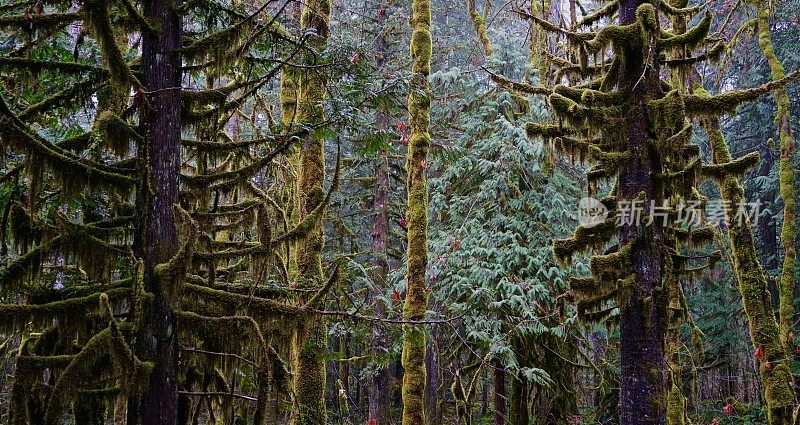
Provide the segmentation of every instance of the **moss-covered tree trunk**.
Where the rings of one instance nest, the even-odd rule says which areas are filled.
[[[143,9],[144,17],[157,24],[159,31],[143,31],[141,67],[146,100],[140,110],[143,139],[139,146],[141,184],[137,191],[138,228],[134,244],[136,255],[144,260],[144,288],[155,296],[146,311],[137,341],[137,353],[142,360],[156,362],[150,377],[148,391],[139,399],[133,398],[129,401],[128,424],[171,424],[176,422],[178,390],[178,352],[176,322],[171,309],[178,289],[176,280],[170,276],[158,276],[155,272],[156,265],[168,262],[178,251],[179,242],[175,208],[179,201],[178,178],[181,150],[181,67],[180,49],[182,28],[181,20],[175,9],[180,0],[146,0]]]
[[[795,244],[796,230],[796,203],[794,187],[795,174],[794,165],[795,144],[790,121],[790,100],[785,87],[780,87],[773,92],[777,106],[775,121],[778,126],[780,138],[779,182],[780,194],[784,202],[784,212],[783,221],[780,237],[784,250],[783,266],[779,288],[780,300],[779,308],[780,328],[780,339],[785,348],[789,349],[793,341],[788,341],[789,334],[793,329],[796,252]],[[768,2],[761,0],[751,1],[757,9],[757,17],[758,39],[761,49],[768,62],[773,80],[780,80],[786,76],[785,69],[776,54],[772,40]]]
[[[326,375],[324,357],[327,352],[327,322],[322,316],[308,313],[294,335],[293,376],[296,405],[292,423],[298,425],[314,425],[327,423],[325,397]],[[300,221],[312,213],[324,200],[325,159],[324,154],[324,139],[316,134],[311,134],[304,140],[300,155],[300,173],[298,185],[300,204]],[[297,122],[302,125],[313,125],[321,123],[324,119],[323,101],[325,97],[325,80],[318,68],[311,66],[300,71]],[[323,227],[320,220],[315,226],[297,245],[297,266],[300,284],[323,284],[323,277],[321,257],[324,242]],[[313,0],[305,3],[301,16],[301,26],[304,33],[315,32],[308,44],[320,53],[325,49],[329,33],[330,11],[331,6],[329,0]],[[319,60],[317,55],[309,55],[309,65],[313,65]]]
[[[729,234],[735,261],[734,267],[749,324],[750,335],[754,351],[760,349],[763,353],[763,357],[759,363],[759,374],[763,383],[769,423],[773,425],[784,425],[793,423],[793,409],[796,403],[792,383],[792,375],[785,351],[780,342],[780,333],[778,324],[775,319],[771,297],[767,285],[767,278],[759,261],[753,240],[751,224],[748,217],[736,217],[736,207],[728,210]],[[717,119],[708,119],[703,122],[710,139],[714,163],[727,163],[732,159]],[[745,200],[744,191],[737,178],[729,175],[720,183],[721,197],[733,206],[738,206]]]
[[[620,420],[623,425],[644,423],[663,424],[666,419],[665,398],[666,394],[664,344],[666,325],[666,297],[661,280],[663,270],[661,249],[665,241],[660,226],[645,226],[643,222],[632,221],[623,225],[619,232],[620,246],[630,245],[630,262],[635,281],[629,303],[621,311],[620,336],[621,371],[620,376]],[[620,68],[619,89],[628,101],[623,113],[622,139],[630,153],[630,159],[619,170],[617,199],[628,201],[644,198],[644,206],[652,200],[658,202],[659,195],[654,176],[660,167],[650,149],[651,135],[648,126],[647,102],[660,96],[658,63],[646,64],[643,46],[633,42],[632,48],[625,49],[623,64]],[[619,24],[625,25],[637,22],[636,9],[645,2],[641,0],[624,0],[619,3]]]
[[[686,310],[683,303],[682,287],[680,281],[674,281],[667,285],[668,295],[668,324],[666,342],[666,349],[668,369],[667,374],[667,384],[668,388],[667,399],[667,425],[685,425],[690,423],[686,410],[686,398],[683,392],[683,384],[681,372],[680,351],[681,344],[680,337],[680,328],[686,317]],[[672,280],[676,280],[678,276],[667,276]]]
[[[428,290],[425,284],[428,250],[428,224],[427,219],[428,193],[426,173],[428,152],[431,141],[429,130],[431,96],[428,81],[431,65],[432,44],[430,0],[412,0],[412,27],[411,46],[412,72],[408,100],[411,133],[409,139],[406,169],[408,190],[407,213],[407,289],[403,310],[403,319],[409,321],[419,321],[424,319],[427,308]],[[404,370],[402,385],[403,413],[402,425],[423,425],[425,421],[425,389],[426,377],[425,362],[426,340],[425,327],[421,324],[405,323],[403,327],[402,363]]]

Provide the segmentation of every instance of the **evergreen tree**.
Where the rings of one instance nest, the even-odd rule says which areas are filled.
[[[620,25],[605,25],[593,32],[568,31],[534,15],[527,16],[543,29],[567,39],[572,48],[570,57],[555,59],[554,64],[571,70],[586,82],[556,86],[547,98],[559,124],[529,124],[529,136],[543,138],[569,154],[597,163],[588,173],[590,195],[594,193],[596,182],[603,179],[615,180],[608,196],[600,202],[611,212],[605,222],[578,228],[570,239],[554,241],[554,253],[564,262],[576,252],[603,247],[615,238],[619,242],[590,260],[591,277],[572,279],[570,285],[581,319],[590,322],[601,321],[619,312],[621,349],[620,402],[622,423],[666,422],[667,394],[665,347],[669,293],[682,290],[678,276],[687,273],[684,249],[709,242],[715,230],[706,225],[695,228],[675,227],[671,221],[646,220],[650,204],[663,208],[674,218],[684,203],[702,200],[694,186],[697,177],[719,179],[739,175],[758,160],[755,154],[709,166],[700,164],[698,147],[690,143],[692,131],[691,118],[721,114],[788,82],[786,78],[759,88],[736,91],[709,97],[685,93],[680,80],[669,82],[659,75],[662,63],[686,72],[686,67],[722,52],[721,42],[707,37],[712,16],[708,14],[693,27],[686,29],[684,17],[701,9],[666,3],[652,4],[635,0],[611,3],[579,21],[584,27],[617,14]],[[771,317],[769,310],[750,313],[754,338],[763,330],[752,322]],[[662,29],[658,15],[673,17],[670,30]],[[644,206],[644,222],[635,217],[636,205]],[[700,46],[708,46],[707,54],[687,56]],[[780,412],[774,412],[770,420],[783,424]],[[770,359],[778,361],[775,352]],[[606,58],[610,46],[612,55]]]

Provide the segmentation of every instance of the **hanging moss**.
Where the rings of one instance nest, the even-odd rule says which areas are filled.
[[[759,152],[751,152],[737,159],[722,163],[718,163],[709,165],[704,165],[701,169],[701,174],[705,177],[713,179],[720,182],[724,181],[726,177],[732,176],[737,178],[742,176],[750,169],[754,167],[758,164],[760,157]]]
[[[125,359],[125,363],[112,362],[118,374],[123,376],[123,381],[130,382],[129,394],[136,394],[144,389],[153,367],[152,363],[144,363],[137,360],[133,355],[128,345],[119,339],[120,333],[119,329],[112,319],[112,325],[97,334],[91,338],[58,377],[48,400],[43,424],[60,424],[70,399],[74,397],[83,383],[90,377],[94,376],[93,372],[108,356]],[[128,331],[132,330],[132,326],[126,322],[118,326],[123,327]]]
[[[47,97],[19,112],[18,116],[20,120],[28,121],[38,115],[57,107],[63,107],[74,108],[75,105],[81,105],[88,101],[92,94],[96,92],[98,88],[102,86],[106,78],[93,75],[90,77],[69,86],[51,96]]]
[[[672,34],[666,31],[662,31],[659,41],[659,44],[664,48],[684,47],[689,50],[693,50],[702,43],[706,42],[712,21],[712,14],[708,10],[702,20],[696,25],[687,31],[680,34]]]
[[[56,319],[68,317],[74,318],[78,317],[77,312],[94,312],[102,295],[106,295],[106,300],[111,300],[118,301],[127,298],[131,292],[130,288],[115,288],[102,293],[96,293],[86,296],[74,298],[37,305],[25,304],[0,304],[0,317],[5,322],[11,324],[24,325],[29,322],[44,323]]]
[[[775,122],[778,127],[780,138],[779,191],[784,203],[783,219],[780,238],[784,250],[783,263],[779,287],[780,301],[779,310],[780,337],[783,344],[787,349],[791,349],[791,341],[788,341],[788,335],[793,329],[796,256],[796,219],[795,172],[794,159],[796,148],[791,122],[791,102],[785,86],[775,88],[773,93],[777,107]],[[786,78],[786,72],[776,53],[772,40],[772,32],[770,18],[770,3],[758,0],[751,0],[757,10],[757,20],[758,42],[770,68],[772,80],[779,81]]]
[[[724,42],[720,41],[716,43],[709,49],[700,55],[683,58],[667,59],[663,60],[663,63],[673,68],[680,68],[700,63],[706,61],[718,61],[721,56],[725,53],[727,46]]]
[[[590,26],[601,19],[606,18],[611,18],[617,11],[620,5],[616,2],[607,2],[603,7],[594,12],[590,14],[586,15],[578,21],[577,26],[579,27],[586,26]]]
[[[294,144],[297,140],[292,138],[287,140],[265,156],[257,158],[252,162],[245,166],[235,170],[202,175],[195,175],[191,176],[185,175],[181,175],[182,181],[193,187],[210,187],[211,190],[220,190],[227,189],[240,184],[241,181],[249,178],[270,164],[279,155],[285,153],[288,148]]]
[[[618,106],[596,107],[588,107],[558,93],[554,93],[547,97],[550,105],[557,114],[572,125],[578,128],[597,128],[606,125],[610,122],[621,122],[623,116],[622,109]]]
[[[534,15],[518,12],[527,19],[531,20],[548,32],[561,34],[566,36],[571,41],[577,43],[585,42],[595,38],[597,34],[593,32],[578,32],[566,30],[546,20]]]
[[[627,279],[632,272],[630,265],[630,257],[633,244],[629,243],[624,245],[616,251],[608,254],[593,256],[590,260],[590,268],[592,271],[592,276],[598,281],[602,280],[615,282],[619,279]]]
[[[229,293],[224,291],[187,283],[184,287],[185,296],[190,297],[196,297],[196,299],[217,303],[229,309],[245,308],[251,312],[264,316],[282,317],[288,319],[294,316],[301,314],[302,310],[297,307],[293,307],[283,303],[268,299],[250,297],[250,294],[241,294]]]
[[[50,250],[60,245],[62,241],[60,237],[56,236],[44,243],[37,246],[24,253],[23,255],[4,267],[0,267],[0,284],[1,288],[4,293],[16,293],[24,280],[34,277],[39,273],[43,260]]]
[[[13,57],[0,57],[0,69],[9,69],[18,71],[23,70],[27,71],[34,75],[36,75],[45,70],[52,71],[57,71],[61,73],[71,73],[75,74],[86,73],[92,73],[103,74],[108,72],[102,68],[93,65],[74,62],[51,61],[47,60],[39,60],[27,58]]]
[[[515,93],[518,93],[534,95],[550,95],[551,90],[542,86],[536,86],[526,83],[513,81],[501,75],[487,70],[487,72],[491,80],[501,86]]]
[[[0,104],[0,140],[3,144],[17,147],[45,161],[49,164],[51,171],[60,176],[60,181],[64,182],[66,189],[77,184],[76,179],[86,182],[90,185],[96,185],[105,184],[127,189],[133,185],[133,178],[124,174],[125,170],[120,170],[104,165],[86,160],[72,157],[68,152],[64,151],[29,132],[25,127],[8,108],[3,100]]]
[[[124,58],[121,50],[114,37],[115,31],[111,23],[109,15],[109,5],[107,0],[85,0],[81,9],[83,13],[83,21],[86,27],[100,45],[105,65],[110,75],[112,83],[117,87],[122,88],[133,87],[142,87],[136,78]]]
[[[570,132],[569,130],[557,125],[541,124],[532,122],[528,122],[525,126],[526,133],[528,137],[533,139],[552,140],[558,137],[566,137]]]
[[[726,114],[735,113],[736,108],[743,103],[753,101],[774,90],[784,87],[789,83],[800,77],[800,71],[796,71],[780,79],[772,81],[759,87],[747,89],[738,90],[726,93],[709,96],[696,94],[683,96],[687,114],[697,117],[704,117],[711,118]]]
[[[76,21],[80,20],[81,16],[79,13],[49,13],[45,14],[34,14],[6,15],[0,16],[0,28],[10,28],[14,27],[28,30],[51,31],[68,25]]]
[[[114,153],[121,156],[127,154],[130,149],[130,139],[137,140],[141,138],[135,130],[117,115],[110,111],[104,111],[95,119],[94,128],[103,135]]]
[[[613,217],[608,219],[602,224],[592,227],[577,227],[572,236],[568,239],[561,239],[553,241],[553,251],[558,261],[563,264],[567,264],[575,253],[581,252],[589,249],[602,247],[609,242],[616,233],[617,228],[615,219]]]
[[[243,347],[251,338],[241,338],[248,333],[257,347],[265,354],[269,351],[265,338],[257,322],[251,316],[234,316],[214,317],[202,316],[192,312],[178,311],[176,315],[181,331],[201,340],[216,341],[225,341],[234,346]]]
[[[155,265],[154,270],[154,275],[162,282],[163,288],[167,288],[167,290],[176,292],[185,279],[188,269],[191,264],[191,260],[194,250],[198,234],[198,228],[187,212],[177,205],[175,207],[175,213],[179,221],[181,238],[182,242],[178,250],[175,254],[168,262]]]
[[[618,26],[612,25],[605,26],[592,37],[585,41],[584,45],[588,52],[600,52],[604,50],[609,46],[613,47],[614,51],[620,54],[632,45],[640,40],[640,22],[631,24]],[[650,6],[649,11],[652,13],[652,5],[644,4],[637,9],[637,16],[639,16],[639,10],[643,11],[641,15],[644,20],[639,21],[648,25],[654,24],[650,20],[650,15],[646,13],[648,10],[645,6]]]

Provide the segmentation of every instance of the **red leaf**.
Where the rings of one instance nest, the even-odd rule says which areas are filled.
[[[407,127],[406,123],[401,121],[402,122],[398,122],[397,126],[397,130],[402,133],[403,131],[404,133],[407,128]]]
[[[377,422],[377,420],[373,417],[369,419],[368,425],[378,425]]]
[[[406,145],[408,142],[408,135],[404,132],[403,132],[400,137],[400,143]]]
[[[401,299],[401,294],[395,289],[393,289],[392,296],[392,300],[395,302],[399,302]]]
[[[799,354],[800,354],[800,344],[798,344],[796,348],[796,353]]]
[[[360,61],[361,57],[359,53],[355,52],[353,55],[350,59],[351,64],[356,64]]]
[[[762,348],[762,347],[759,346],[755,351],[755,358],[760,361],[764,358],[764,352]]]
[[[44,5],[42,1],[38,1],[35,5],[35,7],[36,13],[40,15],[44,13]]]
[[[791,330],[788,334],[788,340],[789,342],[793,342],[795,338],[795,333],[792,331]]]
[[[722,409],[724,413],[729,415],[733,413],[734,411],[734,410],[733,406],[729,403],[728,403]]]
[[[295,281],[291,281],[289,285],[290,288],[292,289],[296,289],[297,285]]]
[[[398,223],[403,229],[407,229],[408,225],[407,221],[405,218],[401,218]]]
[[[771,368],[771,364],[770,361],[766,361],[764,364],[764,366],[766,369],[770,369]]]
[[[455,239],[453,242],[452,247],[453,251],[457,251],[460,247],[461,243],[459,239]]]

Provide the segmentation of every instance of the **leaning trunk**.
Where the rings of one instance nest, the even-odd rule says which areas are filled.
[[[784,347],[789,350],[794,341],[788,340],[794,324],[794,307],[796,250],[795,246],[796,226],[796,207],[794,185],[794,158],[795,148],[790,119],[790,100],[785,87],[781,87],[773,91],[777,106],[777,112],[775,120],[778,126],[780,138],[779,184],[780,194],[784,202],[784,214],[780,237],[784,250],[783,266],[779,288],[780,300],[779,306],[780,328],[780,339]],[[769,18],[769,7],[765,1],[754,1],[757,8],[757,23],[759,44],[770,67],[772,80],[780,80],[786,76],[785,69],[776,55],[772,40]]]
[[[735,208],[727,210],[727,219],[729,223],[729,235],[735,259],[734,267],[749,324],[750,334],[754,350],[762,349],[763,357],[759,364],[759,374],[763,383],[769,423],[773,425],[783,425],[793,423],[792,413],[795,402],[795,395],[792,388],[792,373],[780,340],[779,326],[774,317],[771,297],[767,285],[767,278],[759,261],[753,240],[751,224],[747,215],[736,217],[736,208],[744,202],[744,191],[737,178],[729,175],[720,183],[721,197]],[[730,162],[732,158],[720,128],[718,118],[703,121],[711,143],[713,161],[718,164]]]

